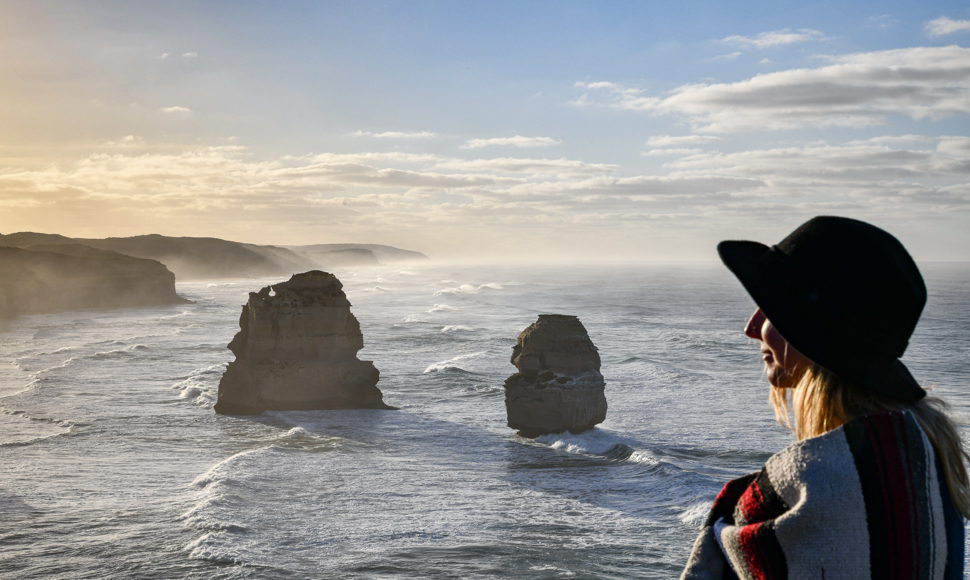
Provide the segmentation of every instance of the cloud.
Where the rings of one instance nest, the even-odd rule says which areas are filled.
[[[725,139],[711,135],[699,135],[677,136],[664,135],[662,136],[651,136],[646,143],[648,146],[659,147],[686,145],[706,144],[723,142]]]
[[[548,137],[528,137],[517,135],[512,137],[481,139],[473,139],[469,140],[458,148],[465,149],[473,149],[496,145],[503,146],[513,146],[522,148],[529,147],[544,147],[558,144],[561,142]]]
[[[703,149],[691,148],[662,148],[660,149],[652,149],[642,153],[643,156],[681,155],[694,154],[703,152]]]
[[[116,141],[108,141],[104,144],[109,147],[127,147],[140,146],[144,145],[144,141],[141,137],[133,135],[129,135],[122,137]]]
[[[760,178],[766,180],[779,192],[797,187],[832,188],[852,188],[864,190],[880,190],[892,183],[916,187],[928,180],[954,179],[965,182],[970,175],[970,164],[966,158],[970,153],[970,137],[943,137],[936,150],[901,149],[872,143],[863,143],[840,145],[815,145],[754,150],[731,153],[712,153],[692,155],[666,164],[674,176],[715,174],[725,176]]]
[[[834,126],[861,127],[883,124],[889,115],[903,115],[915,119],[938,119],[970,112],[970,49],[957,46],[909,48],[829,57],[833,64],[817,68],[795,69],[763,74],[736,83],[683,85],[662,97],[645,95],[643,90],[612,85],[603,89],[606,94],[605,104],[616,108],[685,116],[691,121],[694,130],[704,132],[721,132],[792,129],[804,127]]]
[[[197,56],[199,55],[195,52],[186,52],[181,55],[182,57],[190,59],[199,57]]]
[[[953,20],[942,15],[941,17],[925,23],[924,28],[930,37],[935,37],[960,32],[970,31],[970,20]]]
[[[590,83],[586,83],[581,81],[577,81],[574,86],[578,87],[582,87],[592,89],[621,89],[620,85],[610,82],[602,81]]]
[[[938,152],[950,155],[964,157],[970,156],[970,137],[941,137],[936,148]]]
[[[325,153],[315,155],[297,156],[285,156],[281,159],[288,161],[312,161],[324,163],[363,163],[390,162],[412,164],[435,162],[442,160],[440,156],[429,154],[417,154],[394,151],[392,152],[367,152],[347,154]]]
[[[434,168],[441,169],[463,171],[495,171],[513,173],[523,173],[535,175],[558,175],[562,176],[593,175],[615,172],[620,166],[612,164],[596,164],[584,163],[578,160],[560,159],[495,158],[491,159],[461,160],[457,159],[445,160],[435,163]]]
[[[732,53],[720,55],[712,57],[708,60],[712,61],[725,60],[733,60],[742,54],[740,51],[737,51]]]
[[[165,107],[160,109],[161,112],[168,113],[191,113],[191,110],[185,107],[179,106],[172,106],[170,107]]]
[[[736,224],[784,222],[785,227],[819,213],[839,213],[881,223],[895,215],[922,223],[965,220],[970,214],[970,136],[889,135],[835,146],[822,143],[797,147],[775,147],[725,153],[688,147],[720,142],[711,135],[653,136],[657,149],[647,155],[664,155],[662,175],[618,175],[619,166],[571,159],[494,158],[469,160],[400,152],[324,153],[257,160],[241,146],[208,147],[173,153],[134,153],[117,149],[53,165],[39,160],[34,168],[12,167],[20,158],[0,159],[0,232],[28,228],[77,235],[125,235],[155,231],[177,235],[207,235],[267,243],[314,243],[323,229],[331,240],[367,239],[394,245],[392,235],[407,237],[395,243],[439,255],[464,256],[494,252],[517,256],[525,243],[534,257],[544,252],[589,256],[602,250],[627,256],[631,248],[692,248],[681,257],[708,256],[718,239],[744,234]],[[962,230],[933,227],[942,232],[961,235]],[[137,230],[119,231],[119,223]],[[119,145],[138,139],[118,139]],[[266,239],[253,240],[254,231]]]
[[[940,141],[941,137],[929,137],[921,135],[908,134],[899,136],[889,135],[879,136],[863,140],[853,140],[848,142],[847,145],[876,145],[920,142],[927,143]]]
[[[797,32],[792,32],[788,27],[782,30],[767,32],[763,32],[754,37],[736,36],[730,36],[720,40],[722,42],[748,48],[755,48],[760,49],[821,39],[823,36],[822,32],[810,29],[801,29]]]
[[[437,136],[437,134],[429,131],[413,132],[398,132],[390,131],[378,133],[360,131],[356,131],[351,135],[358,136],[371,136],[377,138],[432,138]]]

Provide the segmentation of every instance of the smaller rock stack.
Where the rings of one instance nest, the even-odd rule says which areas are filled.
[[[380,374],[371,361],[360,361],[355,354],[364,346],[359,323],[352,313],[340,281],[331,274],[319,270],[293,275],[289,281],[263,288],[257,293],[251,293],[240,318],[240,330],[227,347],[236,355],[220,381],[215,412],[222,414],[258,414],[266,410],[299,410],[356,408],[393,409],[383,403],[381,391],[376,387]]]
[[[576,316],[547,314],[539,316],[537,321],[521,333],[513,350],[511,361],[519,371],[505,380],[506,404],[509,427],[519,430],[520,435],[533,438],[541,435],[566,431],[577,433],[588,430],[605,420],[607,409],[604,380],[600,372],[600,357],[585,328]]]

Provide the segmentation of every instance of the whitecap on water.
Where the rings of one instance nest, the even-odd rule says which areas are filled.
[[[700,502],[690,506],[682,512],[679,518],[682,523],[700,528],[703,524],[710,510],[711,506],[711,502]]]
[[[466,363],[472,362],[474,359],[478,359],[487,356],[488,352],[483,351],[457,356],[447,360],[433,363],[422,372],[426,373],[441,372],[449,369],[468,370],[463,366],[468,366]]]
[[[196,477],[191,483],[192,486],[200,488],[206,488],[214,484],[223,484],[232,482],[230,475],[233,471],[235,465],[242,463],[248,463],[254,460],[256,455],[264,454],[270,448],[264,447],[257,449],[253,449],[237,453],[217,463],[211,467],[204,473]]]
[[[442,327],[441,331],[447,333],[464,332],[473,332],[475,329],[471,327],[463,325],[449,325]]]
[[[207,533],[184,548],[185,551],[189,552],[189,557],[193,559],[202,560],[220,564],[242,564],[242,562],[233,556],[221,551],[222,543],[213,541],[218,534],[214,533]]]
[[[171,388],[179,391],[178,398],[191,400],[200,407],[211,407],[215,402],[218,383],[226,366],[222,364],[216,364],[200,368],[193,371],[183,380],[175,384]]]
[[[197,397],[203,393],[203,389],[199,387],[193,386],[186,387],[180,392],[179,397],[184,399]]]
[[[175,314],[164,316],[158,317],[157,320],[164,320],[177,319],[185,316],[189,316],[193,314],[191,311],[185,310],[186,311],[181,311]]]
[[[478,294],[478,288],[474,286],[465,284],[459,286],[446,288],[437,291],[432,295],[437,296],[450,294],[455,295],[459,295]]]
[[[135,344],[119,349],[101,352],[97,352],[90,356],[91,358],[100,359],[112,359],[130,356],[135,352],[149,350],[149,347],[141,344]]]
[[[578,434],[573,434],[568,431],[562,433],[545,435],[535,438],[535,441],[549,445],[551,448],[566,451],[572,453],[600,455],[606,454],[620,445],[624,444],[625,440],[617,437],[610,433],[595,427],[591,430]]]
[[[300,449],[308,451],[320,451],[333,450],[337,448],[343,440],[337,437],[322,435],[313,432],[301,426],[297,426],[292,428],[285,433],[281,435],[274,441],[273,446],[281,448],[292,449]]]
[[[402,318],[402,322],[407,323],[417,323],[428,322],[427,319],[418,314],[412,314],[406,316]]]
[[[427,311],[428,313],[456,311],[460,309],[449,305],[443,304],[434,304],[433,308]]]
[[[489,283],[476,286],[468,284],[463,284],[459,286],[445,288],[437,291],[432,295],[437,296],[452,294],[453,295],[464,295],[477,294],[482,290],[486,289],[493,290],[503,290],[504,288],[500,285],[496,283]]]
[[[529,570],[540,572],[555,572],[557,576],[570,577],[575,575],[575,573],[568,569],[555,566],[551,565],[536,565],[530,567]]]

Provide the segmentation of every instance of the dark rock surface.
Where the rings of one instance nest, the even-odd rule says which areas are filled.
[[[176,294],[174,274],[158,261],[137,258],[78,244],[59,243],[54,245],[36,245],[29,248],[0,247],[0,318],[10,318],[16,315],[50,313],[81,308],[111,308],[182,304],[190,302]]]
[[[511,361],[519,371],[505,380],[506,404],[509,427],[519,430],[520,435],[532,437],[569,430],[574,433],[586,431],[605,420],[607,407],[603,377],[600,373],[600,357],[585,328],[576,316],[549,314],[539,316],[538,320],[521,333],[514,348]]]
[[[156,260],[164,264],[179,280],[246,277],[283,276],[293,272],[289,263],[281,264],[268,252],[256,252],[239,243],[215,238],[173,237],[154,234],[119,238],[92,239],[80,238],[73,239],[53,234],[40,234],[29,232],[0,235],[0,245],[23,247],[39,244],[51,245],[68,243],[78,244],[139,258]],[[279,249],[290,254],[289,250]]]
[[[316,270],[293,276],[289,281],[269,286],[250,294],[239,321],[240,329],[228,346],[236,357],[229,365],[220,382],[215,410],[222,414],[258,414],[266,410],[298,410],[355,408],[393,409],[383,402],[381,392],[376,386],[380,374],[371,361],[360,361],[355,354],[363,347],[362,333],[338,279],[331,274]]]

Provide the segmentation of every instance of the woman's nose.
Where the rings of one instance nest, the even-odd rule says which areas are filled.
[[[761,339],[761,330],[766,317],[759,307],[749,319],[744,329],[745,335],[751,338],[759,340]]]

